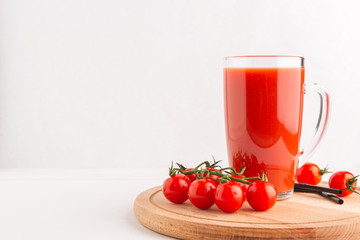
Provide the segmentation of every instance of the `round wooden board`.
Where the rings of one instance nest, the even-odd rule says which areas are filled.
[[[255,211],[245,202],[241,209],[234,213],[225,213],[219,210],[215,205],[211,208],[207,210],[200,210],[193,206],[188,200],[182,204],[175,204],[171,203],[163,196],[161,185],[145,191],[138,196],[134,203],[134,211],[137,218],[143,225],[152,230],[173,237],[184,239],[292,239],[330,239],[343,240],[359,239],[360,235],[360,196],[353,194],[344,198],[344,205],[339,205],[320,196],[315,194],[301,193],[296,193],[289,199],[282,201],[278,201],[272,209],[262,212]]]

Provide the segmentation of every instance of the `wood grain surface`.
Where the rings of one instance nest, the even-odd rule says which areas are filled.
[[[152,230],[166,235],[182,239],[292,239],[328,239],[345,240],[360,239],[360,196],[355,194],[343,198],[345,204],[339,205],[316,194],[302,193],[296,193],[289,199],[277,202],[273,208],[264,212],[259,212],[255,211],[245,202],[241,209],[234,213],[224,213],[215,206],[207,210],[200,210],[193,206],[188,200],[182,204],[174,204],[169,202],[162,194],[162,187],[158,186],[145,191],[138,196],[134,203],[134,211],[137,218],[143,225]]]

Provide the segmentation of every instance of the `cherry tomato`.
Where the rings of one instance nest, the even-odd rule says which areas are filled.
[[[245,175],[241,174],[242,175],[231,175],[232,177],[240,179],[246,178]],[[238,181],[232,180],[230,181],[238,183]]]
[[[259,180],[250,184],[248,188],[246,196],[247,196],[247,200],[251,207],[257,211],[264,211],[269,209],[274,206],[277,200],[277,192],[273,184],[270,183],[265,181],[259,181]]]
[[[213,179],[216,183],[217,184],[219,183],[218,180],[220,177],[220,176],[210,174],[209,177],[209,178]],[[213,168],[211,168],[207,167],[206,170],[213,171],[217,171],[217,169]],[[209,174],[205,173],[203,174],[203,178],[206,178],[208,175]],[[221,173],[222,173],[222,171],[218,171]],[[200,176],[200,174],[197,175]]]
[[[326,168],[322,170],[317,165],[313,163],[307,162],[301,167],[297,169],[296,174],[296,178],[297,182],[302,183],[310,184],[315,185],[319,184],[321,182],[322,176],[324,173],[328,173]]]
[[[345,171],[338,171],[331,175],[331,176],[328,183],[330,188],[334,188],[337,189],[342,190],[342,194],[341,194],[337,196],[343,197],[341,196],[346,196],[352,194],[354,190],[355,191],[357,183],[357,180],[352,173]],[[350,190],[351,188],[353,191]]]
[[[210,174],[209,177],[208,176],[207,172],[206,174],[205,172],[203,175],[203,179],[204,178],[209,178],[213,179],[216,184],[220,184],[219,183],[218,179],[221,177],[216,175]],[[211,168],[207,167],[206,170],[212,171],[216,171],[218,169],[214,168]],[[200,179],[200,174],[198,174],[198,175]],[[222,171],[218,171],[221,173],[222,173]]]
[[[171,202],[178,204],[185,202],[188,198],[188,194],[189,188],[191,183],[188,177],[182,174],[178,174],[176,175],[166,179],[163,184],[163,193],[166,198]]]
[[[217,185],[214,180],[208,178],[206,179],[198,179],[191,183],[190,187],[189,188],[189,194],[188,192],[189,199],[194,206],[201,209],[207,209],[211,207],[214,203],[214,193],[216,189]]]
[[[219,183],[218,178],[219,180],[220,176],[214,175],[210,175],[210,177],[214,179],[216,182],[217,183]],[[213,168],[206,168],[207,170],[212,171],[217,171],[217,169]],[[219,171],[219,173],[222,173],[222,171]]]
[[[191,182],[195,181],[197,179],[195,175],[195,173],[194,173],[187,175],[187,176]],[[186,172],[193,170],[193,168],[188,168],[183,171]]]
[[[242,205],[244,201],[243,200],[243,194],[242,189],[240,185],[234,182],[228,182],[226,183],[222,183],[217,186],[214,197],[215,203],[219,209],[220,209],[225,212],[231,213],[237,211]]]
[[[232,182],[236,183],[240,185],[243,193],[243,203],[246,199],[246,193],[249,185],[244,183],[239,182],[234,180],[229,181]],[[243,175],[232,175],[232,177],[241,179],[243,178],[247,178]]]

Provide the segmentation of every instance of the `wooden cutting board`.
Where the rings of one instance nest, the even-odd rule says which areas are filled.
[[[174,204],[169,202],[162,194],[162,187],[158,186],[145,191],[138,196],[134,203],[134,211],[137,218],[143,225],[152,230],[166,235],[182,239],[274,239],[330,239],[343,240],[360,239],[360,196],[356,194],[344,197],[344,205],[339,205],[316,194],[302,193],[296,193],[289,199],[277,202],[273,208],[264,212],[259,212],[255,211],[245,202],[241,209],[234,213],[224,213],[215,206],[207,210],[200,210],[193,206],[188,200],[182,204]]]

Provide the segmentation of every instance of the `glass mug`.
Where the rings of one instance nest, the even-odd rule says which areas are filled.
[[[242,167],[246,167],[245,176],[249,177],[256,176],[266,173],[269,181],[274,185],[278,192],[278,200],[285,199],[292,195],[295,181],[295,175],[299,159],[304,160],[308,159],[315,149],[323,136],[327,126],[329,114],[329,94],[325,87],[318,84],[304,85],[304,58],[296,56],[238,56],[236,57],[226,57],[224,65],[224,94],[225,114],[226,136],[229,162],[238,172]],[[303,104],[304,93],[317,92],[320,97],[320,112],[314,136],[307,147],[300,149],[300,141],[302,126]]]

